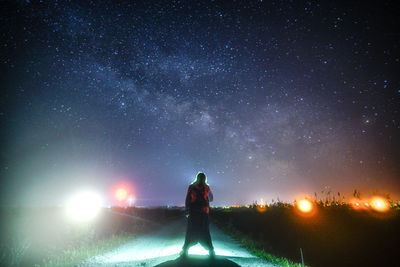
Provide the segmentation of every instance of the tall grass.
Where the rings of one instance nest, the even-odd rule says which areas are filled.
[[[85,260],[97,255],[100,255],[124,244],[134,239],[136,236],[130,233],[121,233],[117,235],[113,235],[105,239],[101,240],[97,240],[93,239],[92,241],[78,242],[80,243],[75,245],[68,248],[63,249],[60,251],[49,251],[47,258],[43,259],[42,263],[35,266],[75,266]]]
[[[300,266],[297,262],[301,262],[300,247],[304,254],[305,263],[312,266],[396,266],[392,264],[397,262],[396,249],[400,241],[400,211],[398,203],[385,196],[391,207],[385,212],[378,212],[371,208],[356,209],[339,193],[334,194],[329,193],[323,198],[319,198],[317,194],[308,198],[313,204],[315,213],[305,214],[299,211],[295,204],[275,201],[268,205],[261,205],[256,202],[248,206],[224,208],[213,208],[210,213],[212,220],[238,240],[247,248],[256,255],[282,266]],[[353,197],[362,200],[362,195],[356,190]]]
[[[302,267],[300,263],[295,262],[286,258],[275,255],[271,253],[267,252],[262,243],[257,241],[256,239],[249,238],[249,236],[237,230],[230,219],[226,225],[220,221],[216,220],[215,222],[218,224],[219,228],[232,237],[236,240],[240,242],[240,244],[254,255],[276,265],[284,267]]]
[[[31,242],[27,239],[19,239],[15,237],[13,237],[7,240],[7,241],[0,244],[0,266],[19,266],[21,263],[22,259],[26,252],[31,246]]]

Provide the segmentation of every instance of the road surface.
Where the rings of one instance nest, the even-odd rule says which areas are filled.
[[[118,248],[105,254],[92,258],[78,265],[83,267],[90,266],[156,266],[164,267],[179,266],[258,266],[273,267],[274,265],[268,262],[250,254],[247,250],[243,248],[234,240],[220,230],[213,224],[210,225],[210,229],[214,247],[217,256],[213,260],[208,257],[208,252],[198,244],[190,248],[188,259],[179,258],[179,253],[183,244],[186,226],[186,219],[179,219],[164,226],[157,231],[137,238]]]

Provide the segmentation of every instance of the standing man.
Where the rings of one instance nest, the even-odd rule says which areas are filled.
[[[183,246],[181,255],[185,257],[187,255],[189,247],[199,242],[204,247],[209,250],[209,256],[214,257],[215,255],[214,248],[212,244],[209,228],[209,202],[213,200],[213,195],[207,183],[207,179],[205,173],[199,172],[196,177],[196,180],[189,186],[185,203],[185,209],[189,214],[185,242]]]

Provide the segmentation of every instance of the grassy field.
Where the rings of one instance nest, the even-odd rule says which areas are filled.
[[[400,209],[393,207],[384,213],[375,212],[370,210],[355,210],[349,205],[337,203],[331,203],[315,202],[315,212],[307,216],[302,216],[294,205],[282,203],[276,203],[264,208],[261,212],[257,205],[248,207],[226,208],[214,208],[211,212],[211,217],[214,222],[241,242],[246,247],[259,256],[270,260],[283,266],[298,266],[301,261],[301,247],[306,266],[398,266],[397,259],[397,251],[400,238]]]
[[[73,266],[78,263],[93,256],[101,254],[125,243],[142,234],[156,229],[175,216],[182,211],[168,210],[163,208],[155,209],[139,209],[135,208],[127,209],[121,208],[103,209],[93,221],[84,223],[77,223],[69,220],[63,208],[54,207],[46,208],[0,208],[0,215],[2,219],[0,223],[1,230],[0,243],[1,250],[0,259],[0,266]],[[150,219],[157,219],[157,223],[123,215],[117,213],[121,212]]]

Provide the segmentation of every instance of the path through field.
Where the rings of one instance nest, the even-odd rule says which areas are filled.
[[[210,224],[210,229],[215,251],[217,255],[214,260],[210,260],[208,256],[208,252],[199,245],[199,244],[190,248],[188,258],[184,260],[179,257],[179,253],[183,244],[186,224],[185,219],[179,219],[164,226],[156,232],[140,237],[118,248],[103,255],[97,256],[79,265],[83,267],[90,266],[188,266],[261,266],[272,267],[274,265],[250,254],[247,250],[243,248],[234,240],[225,234],[214,225]]]

